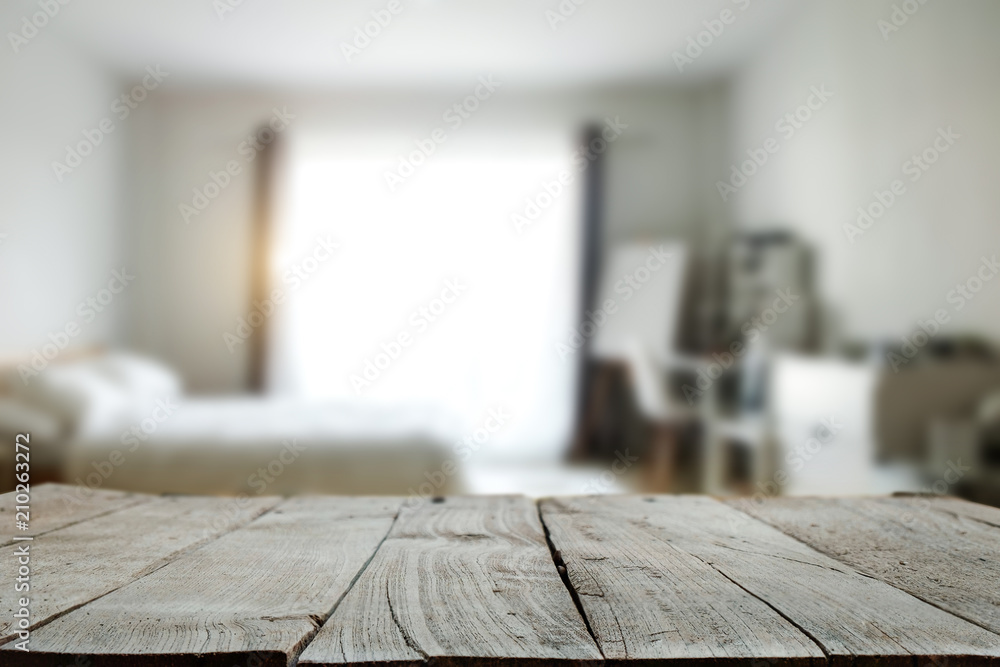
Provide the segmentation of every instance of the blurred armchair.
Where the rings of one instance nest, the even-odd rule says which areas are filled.
[[[599,328],[592,341],[590,356],[607,373],[609,368],[623,371],[634,407],[651,434],[643,453],[642,467],[646,472],[643,484],[650,490],[663,491],[672,488],[677,458],[679,434],[698,416],[695,409],[674,399],[665,385],[669,370],[693,367],[694,361],[677,353],[676,344],[687,264],[687,252],[683,244],[665,241],[656,243],[627,243],[614,248],[606,259],[595,306],[608,313],[607,319]],[[599,388],[590,399],[586,412],[591,414],[598,409],[602,394]],[[598,377],[594,382],[598,388],[607,383],[607,377]]]

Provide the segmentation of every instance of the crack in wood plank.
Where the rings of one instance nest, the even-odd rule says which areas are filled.
[[[124,664],[213,665],[258,657],[259,665],[295,667],[324,631],[331,633],[326,660],[306,660],[304,665],[338,664],[481,665],[544,665],[556,660],[578,665],[659,664],[664,660],[722,663],[857,665],[875,663],[916,667],[1000,664],[998,631],[958,612],[926,593],[917,594],[876,568],[866,569],[846,561],[844,543],[829,535],[821,548],[783,526],[734,506],[729,510],[746,518],[738,531],[709,499],[648,499],[632,508],[625,498],[595,502],[576,512],[573,498],[525,502],[526,511],[512,509],[520,502],[443,499],[428,514],[411,513],[402,526],[403,504],[388,508],[370,539],[377,542],[331,604],[299,610],[272,604],[274,611],[228,618],[235,635],[221,642],[211,614],[193,619],[190,648],[194,653],[95,654]],[[829,500],[824,506],[849,514],[848,533],[880,516],[893,525],[885,538],[915,544],[938,528],[974,545],[1000,544],[989,508],[935,505],[922,526],[900,521],[900,500],[869,498],[872,508],[863,512],[849,501]],[[285,508],[286,501],[271,506],[238,525],[191,543],[142,569],[133,579],[62,611],[32,627],[44,634],[50,625],[91,609],[107,615],[109,595],[117,598],[127,586],[157,579],[163,570]],[[144,497],[134,504],[103,511],[43,532],[53,545],[60,544],[59,531],[77,532],[112,515],[152,502]],[[928,590],[950,588],[946,572],[931,572],[901,556],[891,570],[900,576],[923,577]],[[717,643],[701,653],[676,653],[678,646],[698,649],[691,636],[689,605],[704,602],[704,641]],[[301,629],[299,639],[276,651],[266,642],[272,624],[290,623]],[[358,642],[377,641],[380,633],[396,635],[401,653],[363,654]],[[135,629],[124,615],[111,625],[135,634],[136,642],[155,628],[146,608]],[[33,654],[31,665],[64,664],[75,652]],[[994,562],[963,546],[971,571],[990,572]],[[537,582],[547,586],[545,604],[524,600]],[[943,543],[928,547],[945,564],[956,543]],[[550,623],[579,626],[579,637],[545,628]],[[776,624],[761,632],[761,623],[770,613],[788,630],[785,636]],[[784,653],[793,641],[793,631],[810,650]],[[672,586],[690,586],[680,598],[661,597]],[[594,647],[592,659],[580,648],[588,636]],[[341,609],[357,592],[363,597],[348,610]],[[358,515],[338,509],[338,520]],[[382,613],[385,624],[367,624]],[[840,607],[842,618],[823,606]],[[678,511],[661,512],[672,501]],[[490,648],[480,653],[473,639]],[[0,660],[13,656],[7,646]],[[556,598],[570,596],[561,608]]]
[[[703,610],[707,626],[698,641],[674,641],[675,634],[661,634],[657,648],[644,647],[650,657],[693,657],[689,651],[700,643],[720,643],[697,657],[726,660],[735,656],[733,640],[719,641],[728,634],[743,640],[776,635],[752,630],[767,616],[749,607],[719,590],[697,585],[709,579],[689,574],[683,560],[669,554],[678,548],[784,622],[824,660],[842,666],[859,660],[908,665],[943,654],[961,658],[963,664],[996,662],[1000,655],[1000,646],[992,634],[883,581],[854,570],[760,520],[706,497],[662,497],[654,507],[644,506],[634,497],[609,497],[589,506],[581,499],[553,499],[543,504],[543,517],[578,589],[580,569],[600,578],[605,589],[613,581],[614,598],[580,596],[596,633],[603,640],[609,659],[625,659],[608,648],[609,640],[617,640],[620,608],[630,609],[630,637],[650,639],[649,625],[689,629],[675,611],[693,603],[709,603]],[[791,645],[792,638],[778,635],[783,640],[769,649],[753,647],[748,656],[758,658]],[[711,615],[728,612],[729,630]],[[665,596],[660,608],[646,600],[650,596]],[[613,556],[615,561],[594,560],[595,556]],[[738,531],[732,527],[737,514],[740,518]],[[770,659],[788,660],[771,654]],[[740,627],[751,628],[749,636]],[[629,658],[636,658],[630,646]]]
[[[303,639],[300,645],[293,650],[293,654],[290,658],[290,665],[296,665],[302,653],[312,641],[322,626],[333,614],[358,580],[371,564],[398,520],[402,504],[396,510],[385,533],[369,557],[348,584],[343,592],[327,612],[320,619],[312,633]],[[346,662],[346,656],[341,645],[341,652]]]
[[[546,542],[551,554],[553,562],[565,587],[568,591],[581,618],[603,659],[605,655],[594,632],[584,608],[578,592],[568,576],[568,569],[561,554],[552,541],[550,531],[547,525],[541,509],[541,500],[536,500],[535,505],[539,520],[542,526]],[[624,644],[624,636],[621,640]]]
[[[387,534],[402,502],[394,499],[301,497],[287,500],[244,526],[229,525],[230,531],[139,579],[64,616],[32,636],[32,659],[42,665],[60,655],[85,655],[99,663],[106,661],[134,664],[181,665],[221,664],[261,656],[261,665],[287,667],[315,633]],[[1,655],[11,656],[9,644]]]
[[[389,590],[390,580],[386,578],[385,596],[391,618],[393,622],[407,646],[420,655],[421,655],[425,662],[428,660],[429,656],[417,643],[407,630],[403,626],[400,621],[393,606]]]
[[[28,629],[33,633],[83,607],[99,600],[133,583],[149,576],[178,559],[233,531],[237,530],[273,509],[275,505],[261,506],[258,514],[256,509],[248,513],[244,520],[238,522],[230,521],[225,530],[208,534],[177,549],[160,555],[152,553],[150,557],[155,558],[149,564],[134,571],[106,589],[98,589],[99,581],[93,580],[97,594],[84,592],[82,597],[51,612],[42,612],[35,608],[36,615],[42,615],[41,619],[31,624]],[[77,534],[84,528],[123,512],[146,509],[156,501],[157,497],[151,497],[149,502],[133,505],[79,522],[56,529],[48,534],[50,541],[55,536],[71,533]],[[0,645],[10,642],[17,637],[16,632],[0,633]],[[72,552],[72,556],[75,561],[86,562],[87,553]],[[198,505],[186,510],[178,516],[184,516],[203,508]],[[0,608],[6,600],[6,590],[0,594]],[[170,502],[158,506],[169,509]],[[39,598],[36,583],[36,591],[33,597]],[[52,552],[44,554],[47,558]],[[127,532],[120,536],[127,537]],[[0,621],[1,629],[4,621]],[[189,498],[185,503],[191,503]],[[278,499],[271,499],[276,503]]]
[[[813,642],[820,651],[822,651],[828,662],[832,661],[830,653],[821,641],[809,631],[780,609],[766,599],[758,595],[754,592],[743,585],[713,563],[705,560],[697,554],[690,554],[700,560],[731,582],[751,596],[755,598],[768,607],[795,627]],[[786,559],[796,562],[812,565],[803,561],[799,561],[792,559]]]
[[[98,489],[89,491],[94,495],[80,499],[73,499],[68,490],[77,488],[61,484],[46,483],[37,486],[30,494],[33,517],[32,525],[54,524],[52,527],[18,533],[18,535],[37,538],[50,533],[143,504],[153,500],[157,496]],[[57,501],[64,503],[63,508],[69,516],[73,516],[74,511],[83,510],[83,515],[76,519],[63,520],[57,517],[38,516],[39,511],[44,512],[56,509],[46,506]],[[112,502],[121,503],[104,510],[99,510],[92,514],[86,514],[85,506],[97,502]],[[0,494],[0,515],[7,513],[6,498],[14,498],[14,492]],[[0,535],[0,548],[15,544],[14,536],[6,537]],[[61,495],[53,497],[46,497],[57,492]],[[70,508],[70,503],[74,503],[78,507]]]
[[[300,657],[299,665],[355,664],[512,666],[553,664],[582,665],[603,664],[603,657],[563,582],[546,539],[536,503],[520,496],[454,497],[404,508],[384,544],[335,612]]]
[[[782,498],[769,499],[749,510],[739,510],[787,535],[802,544],[854,569],[858,574],[890,586],[926,604],[996,635],[1000,634],[1000,610],[995,596],[992,606],[983,598],[1000,589],[996,577],[970,578],[964,573],[963,561],[974,560],[997,573],[995,561],[985,560],[982,555],[1000,550],[1000,533],[991,522],[977,519],[969,513],[1000,514],[1000,510],[948,498],[931,498],[921,501],[903,497],[881,498],[834,499],[802,498],[795,502]],[[949,536],[938,519],[954,517],[968,530],[956,531]],[[942,578],[949,573],[954,580],[950,585],[942,583]],[[908,507],[910,521],[904,521]],[[942,505],[956,510],[941,510]]]

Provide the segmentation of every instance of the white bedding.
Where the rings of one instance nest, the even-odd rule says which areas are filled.
[[[130,424],[80,431],[68,446],[64,471],[67,482],[156,493],[167,492],[200,494],[233,493],[260,495],[303,493],[410,495],[431,478],[445,483],[434,485],[434,493],[448,493],[458,481],[452,476],[437,475],[448,456],[447,444],[454,429],[444,415],[429,419],[427,410],[345,402],[325,403],[259,398],[188,398],[163,402],[163,407]]]

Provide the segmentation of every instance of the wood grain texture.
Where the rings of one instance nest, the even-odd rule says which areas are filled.
[[[50,483],[30,486],[30,505],[29,530],[21,531],[15,529],[15,492],[0,494],[0,546],[12,545],[14,536],[37,536],[76,523],[152,500],[154,496]]]
[[[616,524],[630,524],[648,543],[638,548],[629,543],[632,554],[671,550],[696,557],[790,621],[821,647],[832,664],[870,663],[912,665],[915,659],[938,659],[944,655],[964,664],[985,663],[1000,657],[1000,637],[921,601],[889,585],[859,573],[767,525],[708,497],[658,497],[647,499],[636,497],[608,497],[592,500],[554,500],[543,505],[543,517],[549,517],[557,509],[574,516],[573,530],[588,541],[586,558],[616,560],[623,568],[635,567],[620,554],[630,533],[622,530],[620,541],[603,537]],[[585,592],[643,586],[648,577],[671,576],[670,563],[640,562],[642,576],[633,576],[634,584],[607,572],[617,564],[571,557],[564,554],[571,581]],[[642,614],[656,618],[674,606],[656,610],[659,590],[645,602],[633,596],[612,612],[619,620]],[[711,590],[691,595],[704,598],[724,609],[715,618],[734,619],[741,613],[755,614],[754,609],[732,610],[733,597],[716,598]],[[722,628],[708,616],[702,630],[706,641],[744,631],[749,635],[759,626]],[[639,631],[610,632],[610,638],[626,645],[616,656],[633,655],[627,646],[629,638],[648,631],[640,624]],[[594,604],[593,595],[581,595],[585,611],[607,603]],[[661,628],[672,632],[677,623]],[[553,532],[554,542],[559,547],[559,536]],[[616,591],[612,597],[628,595]]]
[[[1000,508],[979,504],[956,498],[913,495],[906,495],[892,498],[905,501],[896,505],[907,507],[910,513],[915,509],[928,508],[976,520],[995,527],[1000,527]]]
[[[333,609],[386,536],[401,503],[401,499],[304,497],[289,500],[252,522],[178,558],[162,568],[42,627],[32,635],[32,664],[48,664],[53,659],[82,654],[97,665],[247,665],[263,667],[288,665]]]
[[[868,575],[889,583],[921,599],[990,630],[1000,633],[1000,528],[991,524],[1000,511],[960,501],[922,497],[821,499],[814,498],[770,499],[757,503],[735,501],[737,506],[818,550]]]
[[[375,558],[300,658],[300,664],[413,665],[429,661],[436,665],[538,665],[599,662],[602,658],[556,569],[533,501],[519,497],[481,497],[477,498],[448,498],[439,503],[424,503],[405,508]]]
[[[23,542],[0,548],[0,564],[15,564],[15,550],[30,544],[30,590],[27,595],[30,601],[32,629],[48,622],[66,612],[108,593],[152,572],[169,562],[183,551],[248,521],[276,504],[277,498],[248,499],[244,507],[231,507],[231,501],[219,498],[172,497],[160,498],[46,533],[29,542]],[[13,584],[0,587],[0,642],[6,642],[14,636],[12,615],[18,598],[26,595],[15,592]],[[222,512],[229,512],[232,518],[222,522],[216,521]]]
[[[948,498],[782,499],[726,502],[691,496],[556,498],[536,503],[520,497],[447,498],[435,503],[407,503],[393,498],[250,498],[157,497],[101,491],[74,504],[63,501],[67,487],[44,485],[32,497],[32,541],[0,546],[0,571],[16,562],[13,550],[27,543],[31,551],[32,652],[13,651],[13,640],[0,647],[0,665],[115,667],[288,667],[292,665],[466,665],[502,667],[556,665],[814,665],[909,667],[1000,666],[1000,576],[1000,510]],[[11,640],[15,591],[0,586],[0,634]]]
[[[647,524],[647,515],[667,510],[669,503],[612,503],[595,497],[542,500],[540,505],[543,518],[604,655],[610,660],[635,664],[660,660],[700,660],[735,663],[755,658],[769,658],[784,664],[807,663],[825,657],[821,649],[801,630],[697,556],[687,553],[671,544],[671,536]]]

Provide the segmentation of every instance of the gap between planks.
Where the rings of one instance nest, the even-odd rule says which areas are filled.
[[[911,609],[907,607],[901,617],[890,622],[890,626],[895,623],[905,640],[906,646],[895,641],[892,630],[887,636],[877,624],[871,624],[877,631],[881,631],[884,639],[880,639],[877,632],[866,640],[862,635],[860,643],[853,638],[853,634],[844,629],[831,633],[822,631],[823,639],[812,634],[797,618],[811,627],[830,621],[829,614],[825,618],[802,606],[790,598],[784,600],[779,594],[776,599],[780,602],[772,605],[772,600],[775,596],[770,593],[762,594],[760,590],[761,583],[752,577],[749,584],[740,577],[729,576],[733,573],[722,570],[735,568],[744,575],[742,564],[734,565],[741,562],[723,558],[723,568],[716,567],[712,544],[721,539],[718,547],[726,547],[723,543],[735,538],[727,537],[734,529],[731,524],[727,531],[724,524],[713,529],[699,524],[691,530],[683,530],[673,537],[683,544],[685,539],[691,544],[682,548],[684,552],[697,559],[762,604],[766,606],[810,640],[817,647],[814,662],[823,663],[854,664],[857,660],[885,662],[890,661],[894,664],[916,664],[921,661],[933,660],[935,648],[946,648],[927,643],[926,635],[929,628],[939,630],[954,630],[956,635],[962,636],[960,641],[950,643],[949,649],[939,655],[957,660],[957,664],[978,664],[982,663],[997,664],[996,635],[974,623],[970,624],[950,609],[943,609],[935,605],[918,606]],[[795,559],[772,553],[773,557],[784,558],[793,562],[820,567],[827,567],[835,572],[842,571],[846,577],[849,573],[855,577],[860,577],[860,581],[869,580],[877,584],[874,588],[863,586],[864,591],[880,594],[869,602],[862,605],[859,614],[867,614],[877,611],[884,611],[891,608],[892,604],[906,604],[908,599],[919,605],[925,605],[918,596],[913,596],[910,591],[902,590],[880,577],[867,574],[841,559],[831,560],[827,557]],[[746,521],[747,527],[757,525],[757,529],[748,530],[751,538],[756,533],[757,551],[764,549],[759,555],[765,555],[766,534],[767,530],[774,531],[775,536],[780,535],[790,543],[799,545],[789,550],[790,544],[786,545],[786,555],[796,555],[802,546],[809,553],[820,556],[809,544],[796,538],[786,530],[743,512],[732,512]],[[546,506],[542,514],[542,520],[547,529],[559,528],[558,535],[553,531],[552,544],[563,548],[563,540],[568,539],[566,531],[562,525],[565,521],[560,513],[552,511],[552,507]],[[614,624],[608,625],[608,618],[604,618],[602,635],[605,642],[611,642],[611,648],[619,642],[615,638]],[[589,566],[582,571],[578,571],[576,577],[571,576],[570,582],[579,579],[577,583],[587,584],[586,576],[590,575]],[[680,509],[685,503],[690,504],[698,499],[682,497],[674,497],[672,501]],[[725,513],[717,508],[725,507],[725,503],[718,503],[713,512],[716,522],[725,518]],[[560,501],[568,501],[571,505],[574,499],[543,499],[540,503],[558,506]],[[974,506],[964,506],[960,508],[963,513],[975,511],[980,513],[987,511]],[[603,600],[605,591],[598,588],[596,592],[579,592],[578,595],[597,595]],[[864,630],[856,620],[847,624],[847,629]],[[672,519],[660,526],[661,521],[653,521],[659,528],[669,528],[676,519]],[[630,663],[634,656],[630,655],[631,651],[627,651],[618,658]],[[597,603],[588,596],[583,615],[587,616],[586,610]],[[881,649],[887,648],[892,644],[899,644],[895,648],[903,648],[903,653],[896,650],[887,651],[883,653]],[[839,598],[844,597],[835,586],[827,590]],[[858,649],[877,649],[873,652],[855,653]],[[574,560],[579,561],[580,557],[579,549],[573,549],[576,553]],[[828,560],[831,565],[837,563],[835,567],[824,565],[822,560]],[[583,558],[584,561],[597,560],[606,560],[603,558]],[[714,506],[717,501],[705,499],[700,503],[711,502]],[[563,559],[557,555],[554,561],[558,564]],[[804,581],[812,582],[812,578],[806,574]],[[597,618],[597,624],[594,628],[601,624],[601,618]],[[918,653],[923,650],[929,650],[928,654]],[[990,514],[987,519],[995,519],[994,515]],[[653,498],[645,498],[649,502],[653,502]],[[790,591],[786,590],[784,594],[786,598]],[[623,648],[627,648],[627,642],[623,642]],[[746,553],[752,554],[757,553],[751,550]],[[893,595],[888,595],[888,591],[894,591]],[[883,586],[882,591],[878,590],[878,586]],[[615,501],[607,501],[613,506]],[[821,631],[826,626],[819,625]],[[602,532],[605,539],[609,536]],[[879,642],[887,646],[878,646]],[[706,559],[705,555],[714,556]],[[962,645],[967,640],[969,645]],[[613,658],[606,658],[611,663]],[[575,501],[583,501],[581,497]],[[628,502],[628,497],[622,501]],[[571,560],[568,555],[565,560]],[[791,605],[785,603],[791,600]],[[845,579],[844,583],[851,583]],[[850,604],[843,608],[848,609]],[[668,539],[667,543],[674,541]]]
[[[15,533],[0,528],[0,548],[16,544],[15,536],[26,536],[37,538],[52,532],[128,509],[152,501],[156,496],[100,489],[88,489],[84,493],[84,488],[52,483],[45,483],[36,486],[34,491],[30,491],[31,503],[31,512],[35,517],[30,522],[33,527],[39,525],[43,527]],[[0,504],[0,521],[4,518],[9,508]],[[61,510],[70,510],[60,515],[55,512],[57,503],[62,503]],[[11,491],[0,496],[14,498],[15,492]]]
[[[535,501],[524,497],[500,496],[491,498],[456,497],[401,510],[398,522],[339,607],[299,658],[299,665],[475,665],[481,667],[563,664],[601,665],[606,663],[561,577],[546,539]]]
[[[554,565],[564,585],[567,589],[586,628],[602,656],[602,660],[606,660],[603,648],[597,636],[594,631],[589,618],[584,608],[578,592],[570,580],[566,565],[562,558],[560,551],[556,548],[551,536],[551,532],[542,512],[542,499],[535,499],[535,506]]]
[[[588,665],[610,664],[617,661],[606,658],[602,645],[596,635],[580,598],[580,594],[570,580],[560,551],[553,542],[550,527],[542,510],[543,499],[533,501],[553,565],[575,606],[577,613],[601,655],[601,659],[588,661]],[[333,615],[358,581],[366,574],[399,520],[403,507],[399,505],[389,526],[370,556],[354,575],[344,591],[323,616],[316,619],[315,630],[305,637],[296,649],[289,654],[289,666],[298,665],[299,659],[325,624]],[[829,664],[844,662],[831,656],[822,643],[798,623],[768,601],[747,588],[714,565],[694,555],[746,593],[772,609],[786,621],[800,631],[816,645],[826,658],[813,659],[814,664]],[[440,661],[434,656],[429,656],[418,646],[407,641],[419,656],[418,661],[427,664],[434,664]],[[762,525],[771,525],[757,517],[743,513],[750,522]],[[794,540],[809,546],[777,526],[771,526]],[[390,601],[390,611],[398,627],[399,623]],[[920,663],[920,656],[913,656],[914,667]],[[675,662],[686,662],[682,659]]]
[[[216,593],[239,592],[243,583],[267,576],[273,563],[263,567],[246,547],[263,539],[270,544],[285,541],[289,527],[300,529],[306,518],[305,538],[327,534],[325,520],[354,519],[368,525],[364,551],[355,550],[361,559],[353,563],[348,540],[327,539],[324,547],[303,551],[301,565],[338,565],[316,571],[335,579],[343,576],[342,583],[326,585],[323,578],[304,588],[305,596],[266,597],[242,609],[246,619],[258,621],[267,627],[264,632],[238,623],[231,629],[248,641],[231,642],[233,634],[213,628],[205,644],[202,625],[187,625],[188,613],[197,610],[199,602],[211,602],[213,593],[202,594],[177,584],[200,574],[197,557],[187,553],[90,602],[83,610],[66,614],[41,632],[41,648],[32,647],[35,659],[29,664],[48,667],[69,655],[87,655],[99,665],[218,665],[227,667],[235,661],[285,667],[292,662],[354,580],[361,566],[387,535],[401,505],[393,499],[343,499],[349,507],[340,507],[334,498],[324,497],[285,499],[271,497],[267,511],[242,522],[200,546],[221,562],[235,555],[235,564],[261,577],[230,574],[208,587]],[[145,612],[161,611],[175,623],[177,632],[165,634]],[[152,645],[136,643],[134,638],[117,636],[111,628],[130,628],[132,632],[156,639]],[[166,610],[154,609],[148,600],[170,600]],[[181,591],[176,599],[163,596],[167,591]],[[216,623],[225,622],[209,613],[207,620]],[[269,555],[284,553],[278,548],[269,548]],[[129,612],[140,623],[132,627]]]
[[[273,503],[258,514],[253,515],[249,519],[235,522],[223,529],[207,533],[203,537],[161,557],[151,565],[143,569],[140,574],[131,579],[123,578],[120,583],[98,593],[52,612],[30,626],[29,630],[33,633],[61,618],[73,612],[151,575],[181,558],[229,533],[238,530],[281,505],[281,500],[274,499]],[[39,534],[49,534],[73,528],[82,524],[98,521],[111,515],[154,503],[158,500],[171,496],[150,496],[138,502],[69,522]],[[16,634],[6,633],[0,626],[0,645],[15,641]],[[1,549],[12,545],[3,545]]]
[[[542,510],[542,504],[547,498],[533,501],[545,537],[545,541],[550,553],[552,563],[571,598],[582,621],[602,656],[601,660],[591,660],[588,664],[600,664],[606,661],[601,643],[597,640],[591,622],[582,604],[579,593],[569,579],[562,556],[552,539],[549,525]],[[288,654],[290,666],[296,665],[301,654],[311,643],[320,629],[334,614],[344,599],[370,567],[399,520],[403,505],[398,505],[388,528],[367,560],[357,571],[342,593],[323,617],[317,617],[314,621],[316,626],[314,631],[304,637],[297,649]],[[257,521],[270,512],[282,506],[288,500],[283,500],[241,524],[205,538],[172,555],[170,560],[163,563],[153,570],[142,575],[140,580],[188,553],[230,533],[241,529]],[[739,510],[751,522],[775,528],[781,533],[808,547],[816,548],[785,529],[761,518]],[[64,611],[36,626],[41,627],[71,611],[113,592],[113,589]],[[812,639],[826,655],[826,664],[831,662],[829,655],[822,644],[802,629],[802,627],[780,611],[774,609],[787,621]],[[717,572],[774,610],[772,605],[747,589],[710,563]],[[80,523],[125,509],[117,508],[52,529],[56,530]],[[869,575],[848,564],[844,565],[860,574],[882,582],[892,584],[880,578]],[[990,521],[962,514],[968,518],[995,527]],[[424,654],[423,663],[435,663],[435,659]],[[919,656],[913,656],[915,666]],[[825,661],[821,658],[815,662],[821,664]],[[954,615],[953,611],[941,610]]]
[[[726,503],[749,518],[765,523],[795,540],[851,568],[863,576],[885,583],[933,607],[1000,636],[1000,617],[987,599],[997,591],[989,589],[990,578],[983,584],[965,577],[961,567],[958,579],[946,585],[929,585],[922,577],[899,575],[894,563],[907,567],[916,562],[927,571],[931,565],[941,565],[921,553],[921,547],[927,548],[929,538],[936,530],[939,538],[948,538],[952,546],[946,550],[952,566],[958,566],[976,556],[980,562],[993,553],[993,544],[1000,528],[1000,510],[954,498],[916,494],[895,494],[889,498],[884,496],[823,499],[811,497],[800,498],[798,502],[810,507],[809,521],[804,521],[805,511],[788,511],[789,498],[772,498],[755,507],[746,499],[728,499]],[[822,531],[834,523],[839,512],[841,521],[851,518],[857,521],[856,531],[863,535],[861,548],[850,543],[859,537],[850,533],[832,542]],[[972,523],[967,531],[955,529],[956,534],[944,535],[941,521],[946,517]],[[899,528],[895,523],[900,520],[912,530],[911,524],[921,529],[905,540],[894,534]]]
[[[317,623],[313,631],[304,638],[300,645],[289,654],[289,667],[295,667],[302,653],[310,644],[324,624],[329,620],[362,575],[367,570],[389,536],[397,522],[404,503],[400,503],[397,507],[389,526],[382,538],[362,567],[357,571],[342,593],[327,612],[321,621]]]

